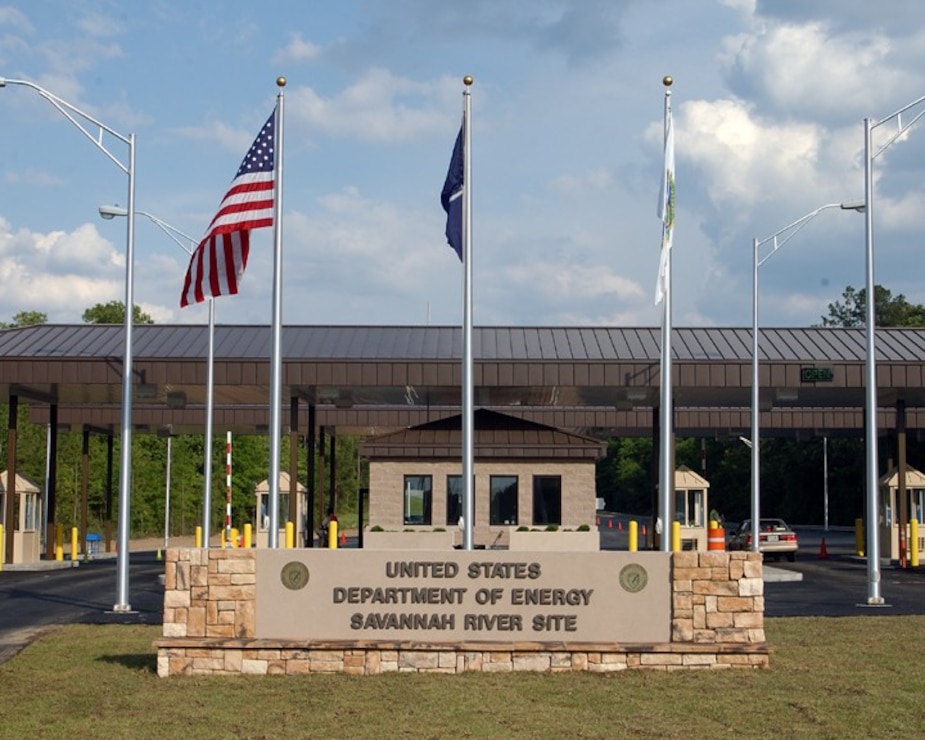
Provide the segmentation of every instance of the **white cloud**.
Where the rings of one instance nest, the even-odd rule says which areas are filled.
[[[125,32],[125,25],[111,14],[107,14],[94,12],[88,12],[77,22],[77,26],[86,34],[97,37],[102,37],[120,35]]]
[[[645,292],[637,282],[612,272],[609,267],[542,262],[530,262],[519,265],[509,266],[505,269],[502,282],[508,283],[522,291],[526,289],[548,301],[559,303],[574,303],[580,298],[585,299],[606,296],[611,296],[620,301],[635,301],[645,298]]]
[[[328,136],[354,138],[367,141],[391,142],[412,140],[423,133],[438,131],[445,132],[450,126],[452,105],[448,103],[449,90],[458,90],[458,80],[446,78],[430,82],[417,82],[407,78],[399,77],[384,69],[370,69],[336,95],[326,98],[307,86],[295,89],[287,96],[287,113],[292,119]]]
[[[0,218],[0,278],[4,286],[0,301],[0,315],[11,316],[22,310],[40,310],[48,315],[49,321],[76,322],[87,307],[124,296],[124,257],[100,236],[93,225],[85,225],[69,233],[58,231],[43,234],[24,230],[12,232],[7,221]]]
[[[16,8],[11,6],[0,6],[0,26],[9,26],[20,31],[31,34],[35,31],[34,27],[25,14]]]
[[[818,124],[758,119],[746,103],[734,100],[700,101],[685,102],[676,116],[676,145],[679,157],[697,170],[713,203],[719,206],[752,207],[765,199],[769,183],[778,191],[825,190],[817,172],[825,130]],[[679,184],[684,180],[684,164],[678,168]],[[648,137],[661,136],[660,126],[657,131],[650,129]]]
[[[319,57],[322,51],[321,47],[311,42],[304,39],[301,33],[293,33],[290,37],[289,43],[283,48],[273,55],[272,60],[274,63],[279,64],[291,62],[296,63],[313,60]]]
[[[832,21],[814,21],[802,24],[773,22],[760,20],[756,29],[724,40],[721,56],[729,82],[736,93],[759,98],[760,105],[767,105],[785,114],[803,117],[848,116],[858,117],[860,112],[886,105],[904,90],[921,85],[925,76],[910,72],[907,65],[899,64],[896,39],[872,29],[849,32],[835,32]]]
[[[594,190],[603,190],[613,186],[613,175],[609,170],[602,168],[578,174],[564,174],[554,178],[550,184],[551,189],[562,194],[574,195],[579,194],[589,189]]]
[[[8,171],[3,173],[3,181],[7,183],[45,187],[54,187],[62,185],[64,180],[56,175],[49,173],[32,170],[31,169],[20,173]]]

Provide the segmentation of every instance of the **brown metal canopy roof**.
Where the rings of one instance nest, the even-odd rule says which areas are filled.
[[[474,404],[567,429],[626,434],[651,433],[653,408],[659,403],[659,328],[565,327],[477,327],[473,330]],[[282,396],[317,404],[317,423],[351,432],[380,433],[458,413],[461,401],[461,329],[457,327],[409,326],[289,326],[282,329]],[[864,329],[820,328],[761,329],[760,384],[763,428],[821,433],[863,430],[865,335]],[[122,349],[125,329],[120,325],[41,325],[0,331],[0,392],[59,403],[59,423],[117,425],[120,419]],[[748,429],[751,398],[751,329],[734,328],[680,328],[673,331],[673,395],[677,410],[676,432],[722,434]],[[202,431],[206,396],[208,335],[205,325],[137,325],[133,335],[135,381],[133,423],[151,429],[169,425],[176,431]],[[271,332],[268,326],[216,326],[214,392],[216,428],[255,432],[267,423],[270,377]],[[925,427],[925,329],[877,329],[878,402],[882,427],[891,427],[895,402],[903,400],[908,408],[907,427],[913,431]],[[36,420],[42,420],[43,405],[34,404]]]

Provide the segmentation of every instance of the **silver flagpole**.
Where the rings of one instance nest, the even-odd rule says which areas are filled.
[[[463,227],[464,285],[463,366],[462,370],[463,382],[462,396],[463,404],[462,433],[464,498],[463,502],[464,532],[464,550],[473,550],[474,487],[474,425],[473,392],[472,307],[472,265],[471,190],[471,101],[470,88],[474,78],[466,75],[463,80],[465,86],[464,95],[463,150],[464,158]]]
[[[208,351],[206,413],[204,452],[203,506],[202,519],[202,548],[208,548],[210,543],[211,519],[212,456],[214,404],[214,363],[215,299],[213,295],[209,298]]]
[[[283,173],[283,126],[284,98],[283,89],[286,83],[285,77],[277,77],[278,95],[275,119],[274,186],[274,257],[273,280],[271,388],[269,416],[270,436],[269,458],[269,517],[268,548],[279,548],[279,500],[281,388],[281,340],[282,284],[281,268],[282,258],[282,195]]]
[[[664,552],[670,551],[670,505],[673,489],[673,419],[671,322],[672,318],[671,301],[672,292],[671,269],[671,247],[665,256],[665,281],[662,329],[662,347],[660,367],[661,377],[659,459],[659,497],[658,516],[661,521],[659,536],[659,549]],[[671,120],[671,90],[672,78],[668,75],[662,80],[665,86],[664,111],[664,127],[666,142]]]

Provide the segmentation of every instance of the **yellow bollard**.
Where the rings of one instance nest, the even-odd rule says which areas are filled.
[[[631,520],[628,525],[629,549],[630,552],[636,552],[638,549],[638,524],[635,520]]]
[[[63,561],[64,557],[64,549],[62,544],[57,544],[55,550],[55,560],[59,562]]]
[[[680,522],[676,521],[671,522],[671,552],[681,552],[681,539]]]
[[[910,541],[909,545],[910,553],[910,563],[911,567],[915,568],[919,567],[919,560],[920,556],[919,545],[919,523],[917,519],[914,518],[910,520]]]
[[[286,549],[291,549],[294,547],[295,533],[294,523],[287,521],[285,527],[285,545]]]
[[[71,560],[75,562],[78,558],[79,553],[78,550],[78,527],[72,527],[71,532]]]
[[[0,524],[0,571],[2,571],[5,554],[4,529],[2,524]]]
[[[329,524],[328,533],[328,549],[337,549],[338,545],[338,523],[336,520],[332,520]]]
[[[237,528],[231,528],[231,548],[237,548],[239,544],[239,532]]]
[[[202,529],[201,525],[195,527],[195,546],[197,549],[202,547]]]
[[[252,525],[249,523],[245,523],[244,528],[243,543],[243,547],[248,549],[252,547]]]
[[[863,519],[857,518],[855,521],[856,554],[862,558],[864,555],[864,524]]]

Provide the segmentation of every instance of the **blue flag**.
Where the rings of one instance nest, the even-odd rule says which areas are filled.
[[[455,143],[446,178],[441,194],[441,203],[447,215],[445,234],[449,245],[454,248],[461,261],[463,260],[463,239],[462,235],[463,215],[464,164],[463,151],[463,128],[461,127]]]

